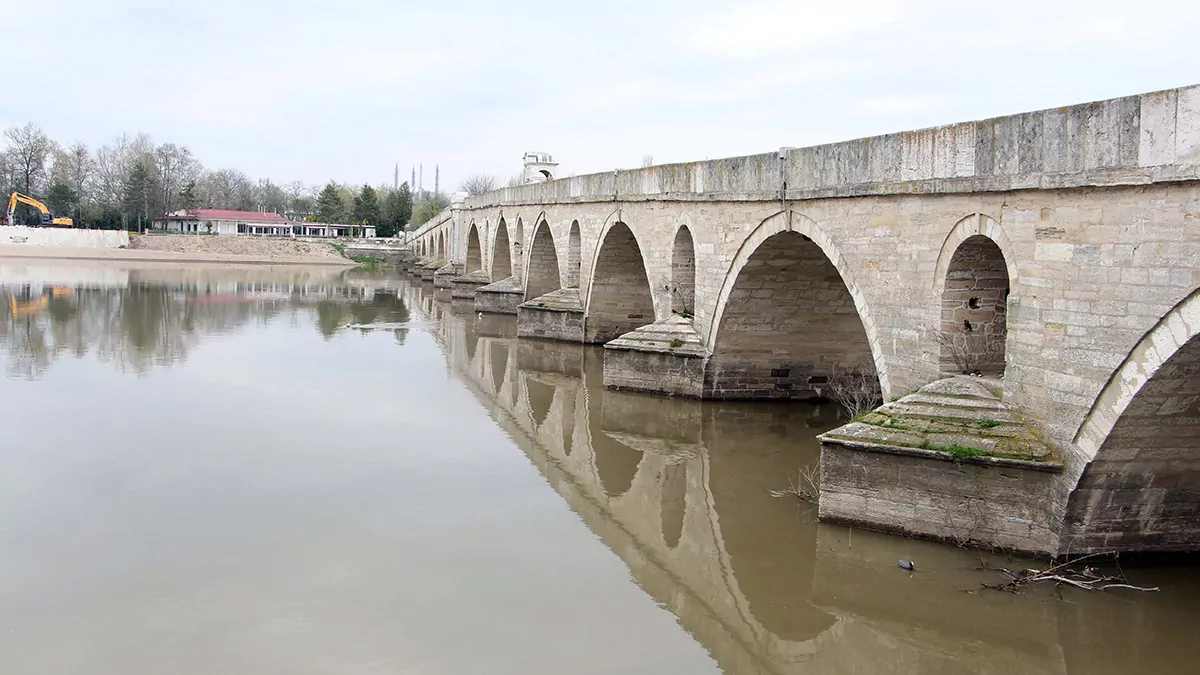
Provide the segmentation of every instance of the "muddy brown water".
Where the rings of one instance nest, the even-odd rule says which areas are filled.
[[[1188,559],[1127,569],[1132,582],[1162,587],[1158,594],[1039,588],[1018,596],[979,589],[1000,577],[980,565],[1036,565],[942,545],[817,524],[813,506],[773,495],[817,459],[816,435],[838,423],[830,406],[696,403],[605,391],[597,348],[516,339],[512,318],[477,315],[468,304],[446,302],[432,288],[389,273],[270,267],[124,266],[0,260],[0,672],[69,674],[258,673],[1199,673],[1200,567]],[[916,573],[897,568],[898,559],[916,560]]]

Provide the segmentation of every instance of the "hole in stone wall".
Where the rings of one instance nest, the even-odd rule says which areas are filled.
[[[978,309],[980,306],[980,301],[978,297],[973,297],[968,300],[968,307],[971,309]]]
[[[963,325],[964,327],[964,331],[968,332],[972,332],[973,331],[973,327],[969,320],[964,319]]]
[[[809,378],[809,384],[828,384],[829,380],[828,376],[813,376]]]
[[[786,378],[790,376],[790,368],[781,368],[777,369],[771,369],[771,377],[778,378]]]

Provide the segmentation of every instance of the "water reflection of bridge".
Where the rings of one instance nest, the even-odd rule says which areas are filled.
[[[626,565],[646,592],[671,612],[729,673],[849,673],[853,672],[1012,673],[1117,672],[1140,661],[1130,655],[1130,641],[1156,643],[1169,620],[1108,597],[1096,601],[1121,603],[1122,616],[1103,628],[1096,628],[1097,607],[1045,602],[1046,598],[979,597],[960,592],[978,583],[977,558],[958,549],[820,525],[792,501],[770,498],[768,491],[818,455],[814,435],[834,422],[822,410],[798,417],[796,408],[655,399],[603,389],[600,353],[580,345],[514,339],[511,318],[483,315],[436,300],[431,288],[409,290],[409,304],[424,313],[453,373],[462,379],[567,503]],[[915,549],[931,575],[895,575],[896,560]]]

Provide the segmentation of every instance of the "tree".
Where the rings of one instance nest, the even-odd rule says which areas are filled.
[[[75,194],[75,218],[80,225],[83,220],[83,208],[92,202],[91,195],[95,163],[86,145],[78,141],[65,151],[66,173],[66,180]]]
[[[53,182],[47,192],[46,204],[53,214],[58,215],[71,213],[75,213],[74,208],[77,201],[77,196],[73,189],[67,184],[62,182]]]
[[[259,179],[256,195],[257,209],[266,212],[278,212],[286,210],[288,200],[288,196],[282,188],[272,182],[268,179]]]
[[[141,232],[144,228],[144,219],[149,219],[157,187],[155,177],[141,160],[135,163],[125,187],[122,209],[127,216],[137,218],[137,230]]]
[[[47,161],[53,148],[53,143],[41,129],[32,123],[28,123],[22,127],[9,127],[4,133],[8,148],[6,152],[15,174],[17,190],[31,195],[39,190],[41,181],[45,177]]]
[[[199,167],[198,162],[192,157],[191,152],[186,146],[180,147],[170,142],[157,147],[154,154],[158,173],[157,180],[161,187],[161,199],[163,211],[173,211],[178,204],[179,195],[186,184],[194,179]]]
[[[460,189],[466,192],[471,196],[480,195],[495,190],[497,186],[497,179],[493,176],[481,173],[472,175],[463,181]]]
[[[354,208],[353,219],[355,223],[370,226],[378,226],[381,220],[380,208],[376,191],[365,183],[354,201]]]
[[[194,179],[185,184],[179,195],[179,206],[187,210],[193,210],[197,208],[198,201],[197,190],[197,185]]]
[[[346,221],[347,211],[346,205],[343,201],[337,186],[334,182],[330,181],[323,189],[318,197],[316,207],[316,222],[331,223],[340,223]]]

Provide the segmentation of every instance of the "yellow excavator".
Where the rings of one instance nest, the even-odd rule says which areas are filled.
[[[8,204],[6,224],[15,226],[15,208],[18,203],[24,203],[38,210],[41,215],[40,226],[56,226],[73,227],[73,222],[71,218],[55,217],[42,202],[34,198],[17,192],[13,192]]]

